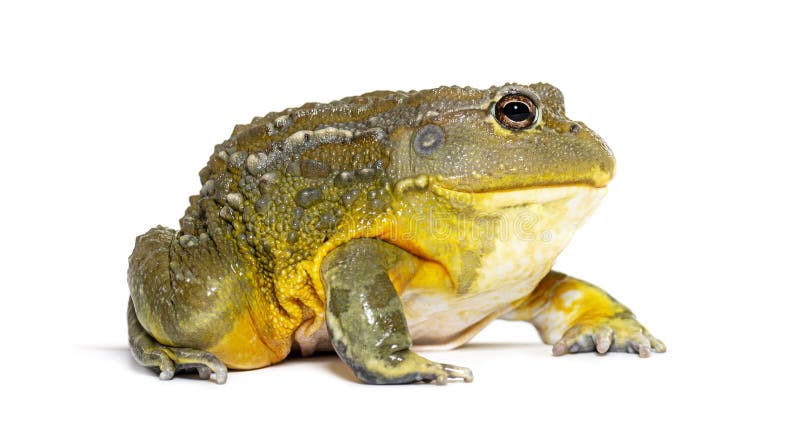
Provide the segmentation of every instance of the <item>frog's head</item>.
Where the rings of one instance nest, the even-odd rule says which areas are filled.
[[[405,103],[418,113],[412,125],[395,127],[391,135],[393,154],[390,172],[398,177],[397,192],[408,206],[397,222],[402,236],[390,238],[393,243],[444,266],[460,293],[500,290],[515,299],[531,289],[522,284],[517,293],[505,287],[516,282],[538,281],[550,268],[555,258],[567,244],[575,231],[599,203],[614,172],[614,157],[602,139],[581,122],[572,121],[565,116],[563,97],[558,89],[548,84],[522,85],[511,84],[486,90],[452,87],[411,93]],[[517,262],[509,262],[509,258],[519,258]]]
[[[480,193],[544,187],[582,185],[592,187],[604,187],[613,176],[615,164],[613,155],[603,140],[583,123],[568,119],[565,115],[563,96],[558,89],[548,84],[541,83],[528,86],[512,84],[483,91],[466,88],[442,88],[435,91],[419,92],[409,98],[409,103],[420,102],[423,117],[417,125],[407,130],[403,155],[402,174],[409,176],[429,176],[433,185],[444,190],[471,193]]]

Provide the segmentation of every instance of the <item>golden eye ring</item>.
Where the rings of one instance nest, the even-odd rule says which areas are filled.
[[[539,109],[534,101],[530,98],[521,94],[507,94],[498,100],[494,107],[494,116],[500,124],[507,128],[517,130],[525,129],[530,127],[537,121],[539,114]]]

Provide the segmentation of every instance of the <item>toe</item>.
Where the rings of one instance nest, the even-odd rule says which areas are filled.
[[[442,364],[444,370],[448,379],[458,380],[462,380],[465,382],[473,382],[473,376],[472,371],[468,368],[462,367],[446,364]]]
[[[164,381],[173,379],[175,373],[174,368],[172,369],[164,369],[160,372],[159,377],[159,379]]]
[[[649,343],[647,344],[640,344],[638,347],[638,352],[640,357],[642,358],[646,358],[650,356],[650,350]]]
[[[165,360],[162,360],[160,368],[159,379],[162,380],[170,380],[174,377],[175,373],[175,366],[173,362],[169,358],[164,355]]]
[[[610,348],[612,344],[613,330],[606,326],[604,326],[596,332],[594,336],[594,340],[597,352],[602,354],[607,353]]]
[[[666,350],[666,345],[660,340],[651,335],[649,332],[645,331],[644,334],[649,341],[651,349],[657,353],[664,353]]]
[[[642,334],[633,336],[629,344],[629,351],[633,353],[638,353],[640,358],[645,358],[649,357],[651,353],[650,348],[650,341]]]
[[[227,379],[227,368],[217,357],[210,353],[205,351],[187,348],[177,348],[173,350],[176,357],[176,361],[181,367],[197,369],[199,376],[204,379],[209,379],[219,384],[224,384]]]
[[[175,364],[166,353],[158,349],[152,351],[145,354],[144,359],[148,364],[153,365],[153,367],[159,374],[159,380],[170,380],[174,377],[176,370]]]
[[[203,379],[210,379],[212,373],[211,369],[206,366],[201,365],[197,367],[197,371],[200,378]]]
[[[566,342],[562,339],[554,344],[553,347],[552,352],[554,356],[561,356],[567,353],[568,351],[568,347]]]

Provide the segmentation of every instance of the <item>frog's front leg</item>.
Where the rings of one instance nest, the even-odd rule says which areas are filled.
[[[422,357],[410,350],[412,342],[400,299],[386,271],[409,253],[382,241],[371,239],[357,239],[337,248],[327,255],[322,265],[322,273],[326,288],[327,300],[327,312],[326,321],[334,349],[362,382],[373,384],[399,384],[419,382],[433,382],[444,385],[449,379],[473,380],[470,369],[433,362]]]
[[[661,353],[667,349],[664,343],[654,337],[636,319],[631,311],[608,294],[596,286],[561,273],[551,271],[540,283],[531,295],[503,318],[510,320],[523,320],[531,323],[535,326],[544,342],[553,345],[553,353],[558,356],[568,353],[595,351],[602,353],[613,351],[636,353],[641,357],[649,357],[651,350]]]

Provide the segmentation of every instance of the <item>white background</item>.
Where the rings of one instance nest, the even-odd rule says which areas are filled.
[[[235,423],[387,422],[508,421],[527,423],[723,421],[796,422],[798,333],[798,94],[798,11],[768,2],[699,4],[670,1],[656,7],[640,1],[622,4],[489,1],[443,5],[430,1],[351,3],[340,2],[226,3],[226,7],[141,1],[120,5],[74,1],[0,6],[0,118],[2,217],[2,407],[3,423],[80,419],[88,423],[200,422]],[[184,378],[164,383],[132,361],[126,347],[127,259],[135,237],[157,223],[176,227],[190,196],[199,190],[198,170],[237,122],[309,101],[326,101],[377,89],[420,89],[452,84],[484,87],[511,82],[547,81],[563,89],[569,116],[585,122],[605,138],[617,156],[618,173],[603,204],[559,259],[557,268],[598,283],[629,306],[670,349],[647,360],[623,354],[552,357],[528,324],[496,323],[463,349],[427,354],[436,360],[472,367],[475,383],[432,386],[377,387],[361,385],[335,356],[292,361],[257,371],[231,373],[225,386]]]

